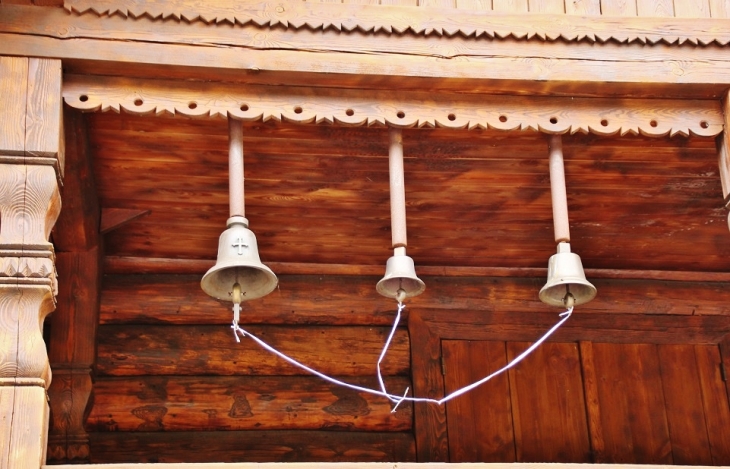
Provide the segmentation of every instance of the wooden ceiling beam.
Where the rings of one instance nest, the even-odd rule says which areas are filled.
[[[435,97],[432,93],[267,86],[244,86],[218,83],[70,75],[65,77],[63,94],[66,104],[83,111],[122,111],[139,115],[180,115],[192,117],[231,117],[246,121],[272,120],[305,123],[339,124],[351,126],[436,127],[459,129],[535,130],[553,134],[572,133],[591,133],[603,136],[637,134],[656,137],[681,135],[716,136],[722,131],[725,120],[718,100],[668,100],[630,99],[622,100],[593,98],[498,96],[441,94]]]
[[[69,13],[59,9],[44,9],[2,4],[0,8],[0,54],[60,58],[67,70],[76,73],[230,81],[251,83],[360,88],[440,90],[524,94],[559,94],[573,96],[719,97],[730,83],[730,50],[720,46],[669,45],[664,42],[653,45],[614,42],[596,43],[532,40],[517,40],[508,34],[492,38],[460,35],[448,36],[421,36],[409,33],[394,36],[357,30],[347,33],[329,27],[322,31],[276,27],[264,28],[253,23],[239,25],[178,21],[155,21],[146,15],[136,18]],[[553,21],[555,16],[531,15],[531,23]],[[726,20],[706,20],[718,25],[713,31],[730,30]]]

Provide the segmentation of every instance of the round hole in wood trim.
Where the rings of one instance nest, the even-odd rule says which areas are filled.
[[[449,113],[447,117],[449,121],[455,121],[456,119],[456,115],[453,113]]]
[[[140,106],[144,104],[144,102],[141,98],[137,98],[136,100],[135,98],[134,105],[136,106]]]
[[[249,110],[249,106],[245,103],[241,105],[240,108],[241,111],[245,112]]]
[[[653,127],[657,127],[658,125],[658,124],[657,120],[651,120],[650,122],[650,126]]]
[[[354,114],[354,110],[352,109],[347,109],[345,112],[346,115],[349,116],[353,116]]]
[[[399,119],[403,119],[405,117],[405,113],[402,111],[398,111],[397,114],[396,114]]]
[[[301,114],[303,112],[303,108],[301,106],[297,106],[293,109],[296,114]]]
[[[558,118],[554,116],[549,119],[549,120],[551,124],[557,124],[558,122]]]
[[[609,122],[608,121],[607,119],[603,119],[600,121],[600,125],[604,127],[607,127]]]
[[[197,108],[197,103],[195,102],[191,102],[188,104],[188,108],[192,110]]]
[[[87,102],[89,98],[88,95],[80,95],[79,100],[82,102]]]
[[[705,120],[704,120],[700,122],[700,127],[704,129],[710,128],[709,127],[709,123]]]
[[[502,123],[507,122],[508,119],[506,115],[500,115],[499,117],[499,121],[502,122]]]

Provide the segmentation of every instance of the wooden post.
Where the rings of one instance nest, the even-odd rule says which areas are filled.
[[[722,108],[724,119],[724,130],[717,138],[718,161],[724,205],[726,208],[730,208],[730,118],[730,92],[726,92],[725,96],[722,103]],[[728,223],[730,228],[730,213],[728,216]]]
[[[101,260],[100,209],[94,180],[85,120],[80,113],[67,108],[64,113],[65,140],[67,169],[63,190],[64,206],[53,232],[53,237],[56,253],[56,268],[60,278],[56,312],[50,317],[49,357],[54,377],[48,391],[51,413],[48,441],[48,463],[89,463],[89,437],[84,428],[84,414],[92,392],[92,368],[94,364],[101,281]]]
[[[61,128],[61,63],[57,60],[0,57],[0,93],[3,97],[3,105],[0,109],[0,435],[0,468],[38,468],[44,463],[49,415],[46,390],[52,379],[42,331],[43,319],[55,308],[56,280],[53,245],[47,240],[60,211],[60,200],[58,180],[63,163]]]
[[[405,194],[402,131],[397,128],[390,128],[389,133],[389,163],[390,185],[390,196],[392,239],[392,248],[399,248],[407,246]]]

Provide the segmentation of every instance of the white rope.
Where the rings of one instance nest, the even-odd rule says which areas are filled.
[[[426,402],[441,405],[450,400],[466,393],[483,384],[502,373],[515,366],[538,347],[569,319],[573,311],[572,307],[559,315],[561,319],[540,338],[527,349],[503,367],[478,381],[463,387],[439,399],[412,397],[407,397],[408,387],[403,396],[394,395],[387,392],[382,376],[380,365],[386,354],[399,323],[404,305],[400,302],[393,326],[384,346],[377,363],[377,372],[380,390],[356,385],[336,379],[307,366],[277,350],[262,340],[241,328],[235,317],[231,327],[237,342],[240,342],[238,334],[242,337],[248,336],[260,346],[291,364],[306,371],[311,374],[331,383],[355,390],[384,397],[395,403],[392,413],[396,411],[397,407],[404,401],[413,402]]]

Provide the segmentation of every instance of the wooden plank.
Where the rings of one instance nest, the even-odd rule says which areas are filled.
[[[419,0],[419,6],[425,7],[448,8],[456,8],[456,0]]]
[[[445,385],[441,367],[442,361],[441,338],[433,332],[428,323],[424,321],[417,315],[410,315],[408,323],[408,329],[411,340],[411,352],[413,384],[413,395],[439,399],[445,395]],[[436,406],[424,403],[414,403],[414,426],[417,460],[421,462],[450,462],[446,414],[445,406]]]
[[[510,389],[507,375],[503,374],[468,393],[446,403],[450,461],[454,463],[467,462],[515,462],[515,446],[510,398]],[[479,380],[507,364],[505,344],[501,342],[473,341],[456,341],[451,340],[442,342],[445,377],[446,395]]]
[[[675,2],[675,14],[677,17],[698,18],[710,18],[710,4],[708,0],[683,0]]]
[[[637,6],[637,15],[643,17],[674,17],[674,2],[671,0],[636,0]]]
[[[713,18],[730,18],[730,1],[726,0],[709,0],[710,8],[710,13]]]
[[[709,465],[713,464],[708,437],[706,418],[703,409],[701,382],[695,355],[695,346],[689,345],[659,345],[658,351],[666,410],[671,442],[672,460],[674,464],[696,464]]]
[[[601,16],[601,5],[600,0],[573,0],[565,2],[566,13],[568,14],[584,16]]]
[[[585,341],[579,341],[579,347],[583,377],[583,381],[588,427],[590,439],[592,459],[592,463],[601,463],[606,459],[605,452],[605,443],[603,435],[602,419],[595,364],[594,360],[592,343]]]
[[[601,409],[611,409],[601,414],[605,448],[606,461],[611,463],[672,464],[672,452],[656,346],[645,344],[610,344],[593,342],[593,348]]]
[[[11,155],[23,155],[25,148],[25,127],[26,123],[24,118],[27,104],[28,58],[0,57],[0,93],[3,97],[3,105],[0,109],[0,114],[2,125],[0,129],[0,154]]]
[[[730,317],[698,316],[683,316],[619,314],[606,316],[575,313],[566,323],[551,336],[551,340],[557,342],[570,342],[583,340],[627,344],[643,343],[648,344],[717,344],[727,332],[730,325]],[[457,315],[449,311],[413,309],[410,313],[409,322],[417,315],[421,321],[426,321],[435,334],[443,339],[523,341],[533,341],[542,335],[558,321],[557,313],[546,313],[534,311],[530,313],[476,312],[462,311]]]
[[[217,374],[226,376],[247,374],[260,375],[299,375],[307,373],[285,362],[245,337],[237,344],[230,329],[224,326],[101,326],[98,331],[97,373],[102,376],[181,375]],[[284,353],[325,374],[343,376],[373,375],[374,367],[390,329],[383,327],[317,327],[249,326],[242,327]],[[410,370],[408,333],[400,329],[394,337],[386,359],[382,365],[383,375],[404,375]],[[225,310],[220,313],[232,317]]]
[[[721,367],[725,359],[720,353],[720,349],[716,346],[694,346],[698,374],[701,387],[701,396],[707,428],[707,432],[713,465],[730,465],[730,406],[728,399],[727,381]],[[726,342],[720,346],[726,347]]]
[[[498,12],[513,13],[524,13],[528,12],[528,0],[493,0],[493,10]]]
[[[517,460],[524,462],[533,461],[562,462],[591,462],[591,456],[579,355],[577,344],[563,343],[546,343],[537,349],[519,365],[509,370],[510,391],[512,396]],[[511,361],[531,344],[510,342],[507,346],[507,358]]]
[[[374,287],[380,275],[359,276],[347,274],[344,268],[336,270],[313,270],[311,275],[288,275],[280,270],[281,265],[269,264],[279,274],[280,288],[271,295],[244,305],[243,310],[247,322],[273,324],[385,325],[393,323],[395,304],[377,294]],[[102,292],[100,318],[101,324],[228,324],[227,308],[206,295],[199,287],[201,274],[213,263],[208,261],[200,275],[106,275]],[[730,297],[725,283],[695,282],[658,282],[643,280],[591,279],[601,293],[594,301],[581,307],[581,315],[620,315],[627,314],[727,316],[727,306]],[[408,301],[408,308],[526,313],[545,311],[545,307],[535,295],[545,282],[540,278],[460,277],[434,277],[421,274],[429,270],[419,268],[418,272],[427,284],[427,293]],[[383,266],[377,266],[370,274],[382,273]]]
[[[530,13],[557,14],[566,14],[566,9],[565,0],[528,0],[528,9]]]
[[[228,431],[224,432],[133,432],[123,433],[123,439],[114,433],[94,433],[90,434],[93,463],[102,464],[130,462],[139,463],[172,463],[235,462],[248,461],[252,462],[309,461],[332,462],[356,460],[360,462],[395,461],[413,461],[415,452],[412,434],[407,433],[333,432],[319,431]],[[181,447],[189,450],[182,452]]]
[[[456,0],[456,8],[460,9],[469,10],[492,10],[492,0]]]
[[[87,421],[87,429],[98,432],[111,431],[227,431],[250,430],[318,430],[391,432],[410,432],[412,425],[412,407],[410,403],[402,403],[395,413],[391,413],[392,403],[387,399],[328,383],[316,377],[214,377],[210,376],[182,377],[165,377],[148,376],[136,378],[99,378],[94,385],[94,402]],[[397,395],[410,386],[410,379],[389,377],[386,383],[387,388]],[[366,378],[345,379],[353,384],[378,390],[378,384],[374,376]]]
[[[601,14],[604,16],[609,16],[628,17],[637,16],[636,0],[600,0],[601,4]]]
[[[28,64],[28,91],[25,118],[25,150],[27,155],[43,157],[57,158],[60,174],[63,175],[64,161],[64,155],[62,115],[62,72],[60,60],[30,58]]]
[[[727,208],[729,202],[730,193],[730,132],[725,131],[716,138],[719,173],[721,182],[723,199]],[[725,121],[725,129],[730,128],[730,98],[727,93],[722,100],[723,114]]]

